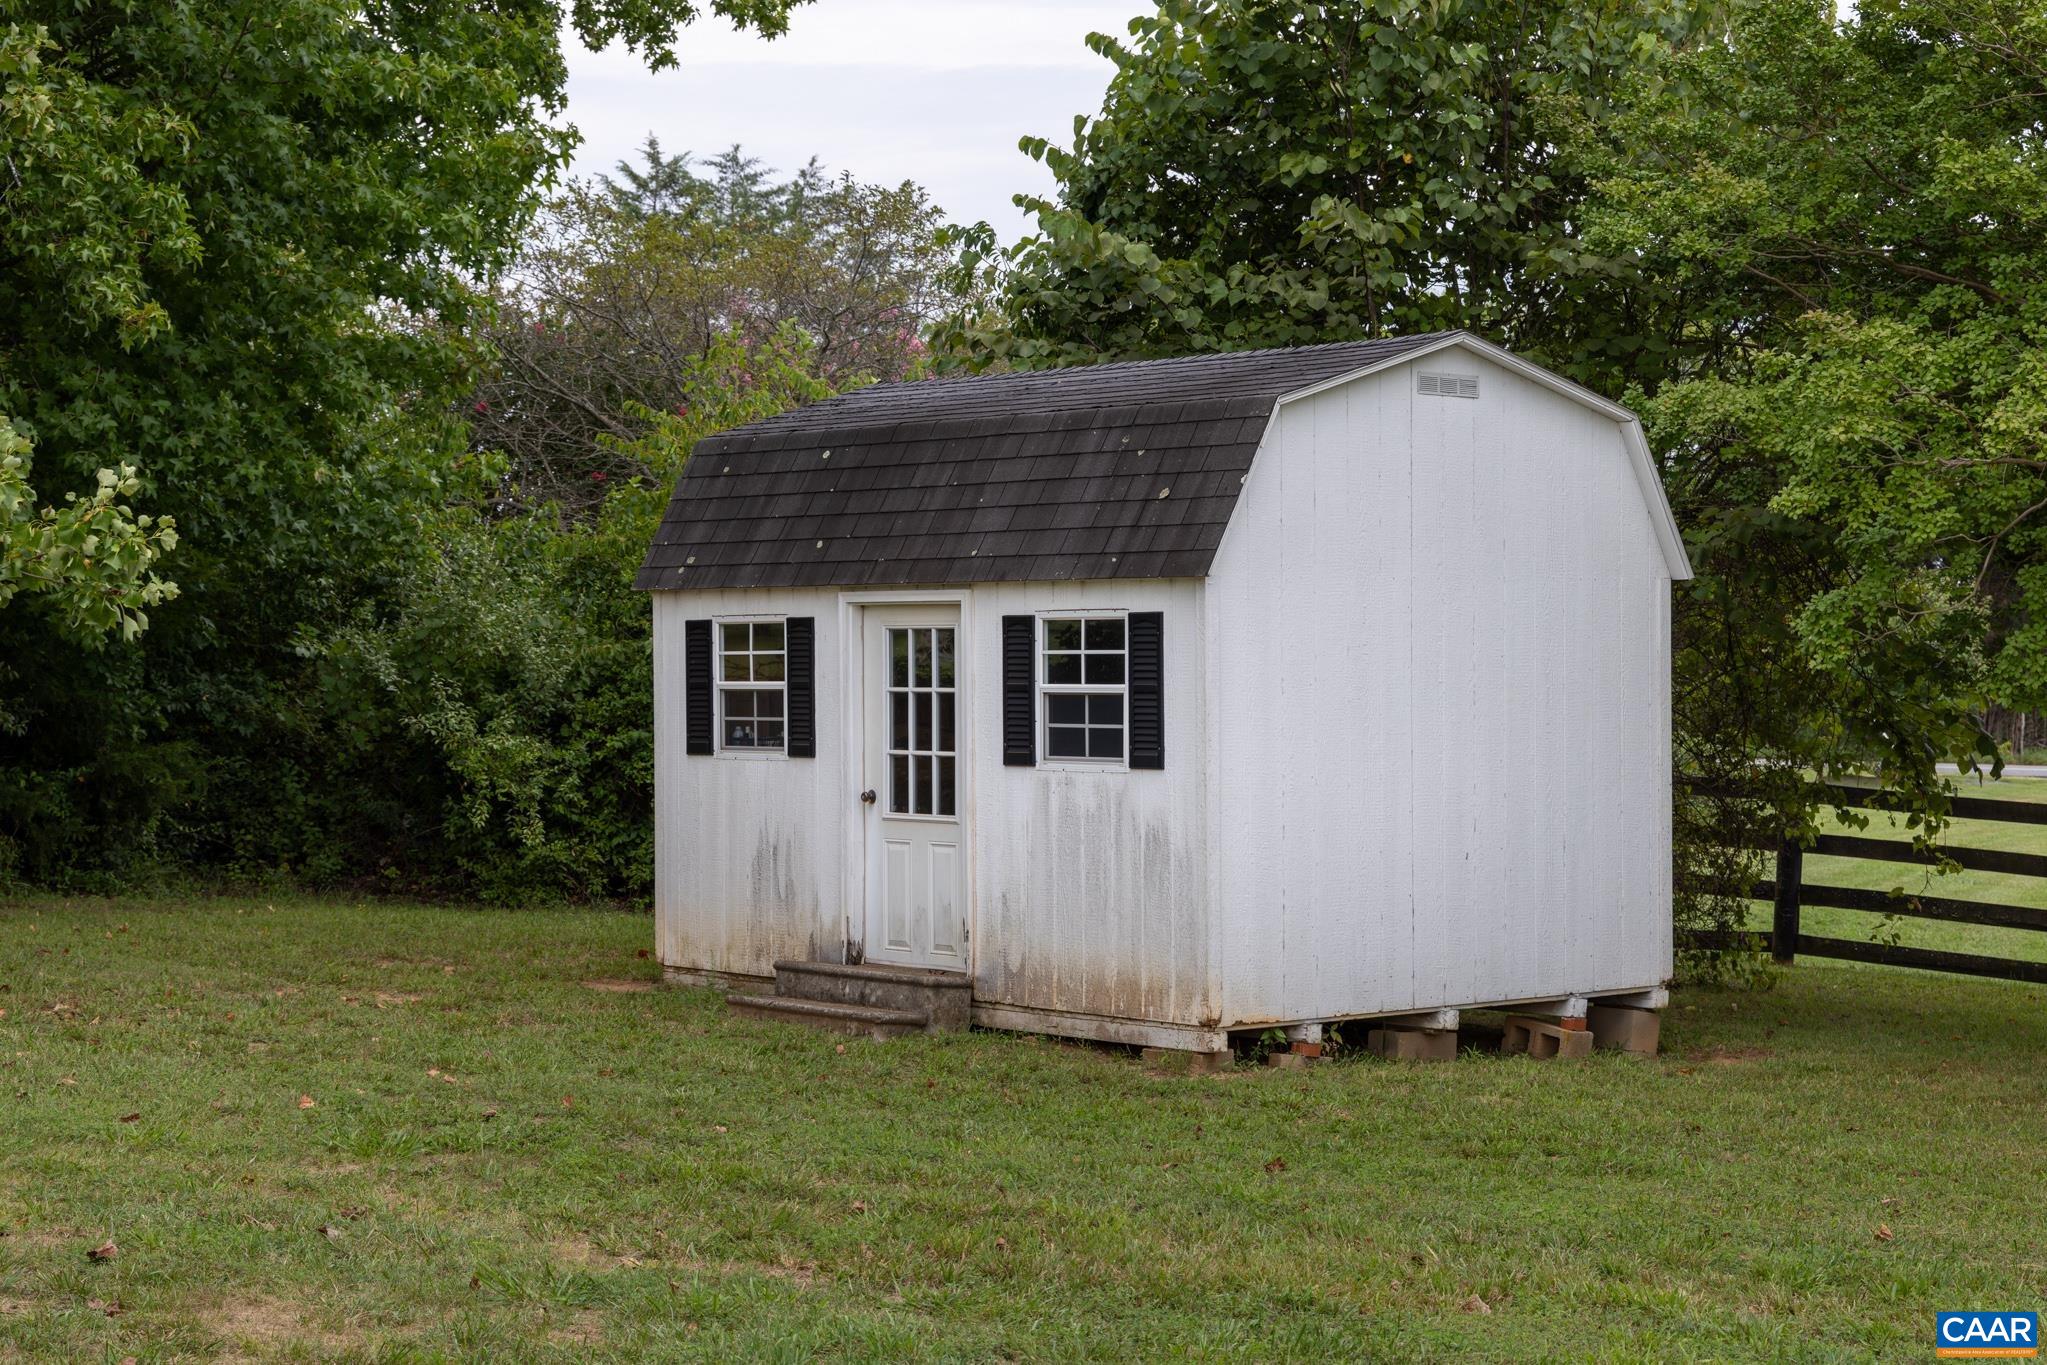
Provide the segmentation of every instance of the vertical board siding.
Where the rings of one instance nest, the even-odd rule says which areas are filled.
[[[986,704],[974,709],[976,783],[972,831],[975,849],[975,997],[982,1002],[1163,1023],[1211,1024],[1219,1007],[1210,986],[1207,770],[1202,758],[1207,706],[1203,677],[1203,586],[1195,580],[1125,581],[1066,584],[1000,584],[975,587],[970,606]],[[1167,768],[1162,771],[1065,765],[1011,766],[1004,762],[1007,719],[1000,701],[1006,620],[1053,610],[1162,612],[1162,714]]]
[[[1203,586],[1192,580],[982,586],[968,596],[963,646],[974,651],[964,712],[973,778],[965,793],[970,875],[968,915],[978,1001],[1170,1024],[1210,1025],[1219,1012],[1212,972],[1205,729]],[[861,818],[854,775],[846,772],[844,648],[836,590],[655,592],[657,840],[657,942],[665,966],[765,975],[777,957],[843,958],[847,933],[864,933],[864,867],[845,867],[850,835]],[[1035,648],[1035,614],[1064,608],[1160,612],[1163,748],[1174,757],[1166,771],[1006,766],[1005,617],[1024,616]],[[683,753],[683,622],[749,613],[815,616],[816,759],[698,756]]]
[[[809,590],[653,592],[655,664],[656,827],[656,934],[659,959],[667,967],[766,975],[779,956],[842,961],[845,950],[844,898],[841,883],[840,809],[850,788],[843,775],[840,713],[831,703],[815,708],[816,758],[701,755],[685,753],[684,622],[740,614],[814,617],[814,678],[818,697],[838,696],[839,646],[836,593]]]
[[[1653,986],[1670,973],[1668,574],[1616,423],[1471,354],[1430,365],[1480,376],[1478,401],[1421,396],[1407,366],[1280,406],[1207,583],[1217,892],[1226,1026]]]

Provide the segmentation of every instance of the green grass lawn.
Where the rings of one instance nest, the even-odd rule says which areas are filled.
[[[1765,993],[1680,992],[1667,1018],[1664,1058],[1555,1063],[1477,1054],[1434,1068],[1360,1060],[1196,1078],[1148,1067],[1125,1052],[991,1033],[870,1043],[729,1019],[715,994],[655,989],[646,917],[250,900],[30,902],[0,908],[0,1359],[472,1358],[1660,1360],[1930,1358],[1932,1312],[1959,1307],[2039,1308],[2047,1294],[2047,990],[1884,969],[1800,964]]]
[[[1960,871],[1942,875],[1927,866],[1809,854],[1804,860],[1803,880],[1808,884],[1895,891],[1993,903],[2047,908],[2047,880],[1978,871]],[[1890,920],[1868,912],[1806,907],[1800,914],[1804,933],[1869,941],[1878,937],[1907,946],[1941,949],[2032,961],[2047,961],[2047,933],[1906,918]],[[1959,847],[2047,853],[2047,826],[1955,819],[1942,838],[1946,844]],[[2039,803],[2047,802],[2047,779],[2012,779],[1990,782],[1963,779],[1958,789],[1964,795]],[[1827,828],[1864,837],[1910,839],[1901,821],[1880,812],[1862,812],[1870,822],[1863,830],[1827,817]],[[1759,904],[1749,922],[1758,930],[1770,927],[1770,908]]]

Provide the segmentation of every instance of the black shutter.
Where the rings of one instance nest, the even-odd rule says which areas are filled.
[[[815,622],[813,617],[790,617],[786,621],[787,714],[787,754],[792,757],[814,758],[816,754],[815,704]]]
[[[686,755],[708,755],[714,753],[714,703],[712,687],[712,622],[708,619],[691,619],[684,622]]]
[[[1003,761],[1006,766],[1035,766],[1034,657],[1036,638],[1036,618],[1030,615],[1005,615],[1003,619]]]
[[[1128,619],[1130,719],[1129,762],[1132,769],[1163,769],[1164,763],[1163,690],[1163,612],[1132,612]]]

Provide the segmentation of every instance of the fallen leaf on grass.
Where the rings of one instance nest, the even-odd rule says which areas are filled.
[[[498,1116],[499,1110],[495,1108],[491,1108],[485,1110],[482,1116],[485,1121],[492,1120]]]
[[[573,1109],[575,1105],[574,1097],[571,1095],[565,1095],[560,1099],[560,1104],[563,1109]]]
[[[1007,1252],[1009,1245],[1005,1236],[998,1236],[995,1240],[995,1245],[998,1250]]]
[[[1467,1298],[1460,1306],[1463,1312],[1481,1314],[1489,1314],[1493,1311],[1490,1305],[1478,1295],[1474,1294]]]
[[[1875,1230],[1874,1235],[1875,1239],[1880,1242],[1890,1242],[1894,1239],[1894,1235],[1887,1224],[1879,1224]]]
[[[714,1125],[714,1132],[721,1134],[725,1134],[729,1132],[727,1125]]]
[[[118,1122],[125,1124],[133,1123],[139,1121],[142,1116],[140,1111],[125,1114],[119,1117]]]
[[[309,1110],[316,1106],[316,1101],[308,1094],[302,1094],[297,1101],[297,1107],[301,1110]]]
[[[59,1079],[58,1084],[65,1086],[71,1086],[75,1087],[78,1083],[75,1077],[66,1076]]]
[[[866,1201],[862,1200],[854,1200],[850,1206],[852,1211],[856,1213],[865,1213],[869,1207]]]
[[[645,948],[637,949],[636,958],[643,960],[650,957],[650,950]]]
[[[339,1240],[341,1233],[339,1229],[331,1225],[323,1225],[319,1227],[319,1232],[330,1241]]]
[[[1282,1157],[1276,1157],[1264,1164],[1265,1172],[1277,1174],[1286,1170],[1288,1166]]]
[[[112,1260],[118,1253],[119,1249],[116,1243],[110,1238],[88,1252],[88,1258],[95,1262],[104,1262]]]
[[[87,1299],[87,1307],[95,1311],[102,1312],[106,1316],[110,1318],[119,1316],[124,1310],[118,1300],[112,1301],[107,1301],[96,1298]]]
[[[845,1054],[847,1050],[845,1044],[839,1044],[835,1046],[835,1053],[839,1055]]]

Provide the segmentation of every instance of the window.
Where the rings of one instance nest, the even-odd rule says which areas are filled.
[[[1122,762],[1125,758],[1127,683],[1127,620],[1121,614],[1112,616],[1060,617],[1042,619],[1041,685],[1045,731],[1044,755],[1052,761]]]
[[[720,621],[719,688],[721,749],[732,751],[782,751],[785,747],[786,704],[785,627],[782,621]]]
[[[956,813],[956,744],[955,633],[953,627],[892,627],[889,631],[889,812],[896,814],[953,818]]]

